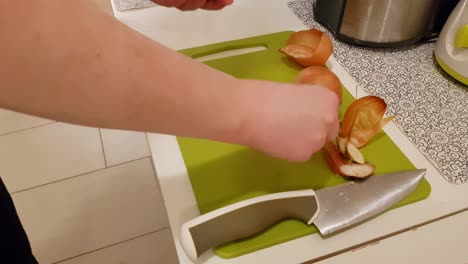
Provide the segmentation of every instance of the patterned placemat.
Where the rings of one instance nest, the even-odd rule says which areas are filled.
[[[381,49],[361,47],[344,43],[336,40],[326,28],[314,20],[313,9],[314,0],[296,0],[288,3],[289,7],[307,27],[326,31],[331,38],[334,45],[334,55],[338,61],[360,85],[366,93],[384,98],[388,105],[388,114],[396,115],[395,123],[400,129],[439,171],[447,181],[456,184],[466,183],[468,179],[468,88],[454,80],[439,67],[433,56],[436,43],[428,43],[400,49],[392,48]]]
[[[117,10],[119,11],[123,11],[133,9],[145,8],[150,7],[156,6],[156,4],[149,0],[113,0],[114,5]]]

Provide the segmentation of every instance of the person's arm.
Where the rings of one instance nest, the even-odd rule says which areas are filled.
[[[336,97],[324,89],[318,89],[307,98],[300,92],[293,94],[280,84],[256,81],[242,81],[204,65],[165,47],[134,31],[97,9],[87,1],[39,0],[22,1],[0,1],[0,107],[60,121],[90,126],[145,131],[211,139],[251,145],[277,156],[290,157],[282,152],[300,143],[309,148],[307,152],[316,151],[322,144],[325,136],[336,131]],[[279,142],[261,142],[278,132],[280,137],[295,137],[294,133],[281,132],[283,126],[302,135],[309,132],[299,127],[292,127],[301,119],[312,123],[311,132],[316,126],[315,137],[271,152],[266,145],[283,144]],[[316,113],[315,107],[320,107],[321,113]],[[296,102],[287,97],[298,97]],[[306,103],[310,103],[310,110],[306,108]],[[278,141],[278,136],[269,140]],[[312,112],[299,114],[293,111],[299,112]],[[323,107],[323,103],[332,105]]]
[[[241,115],[231,113],[241,111],[242,87],[236,87],[237,80],[169,49],[137,33],[96,9],[86,1],[31,0],[27,1],[3,1],[0,5],[0,40],[2,44],[0,69],[1,79],[0,106],[7,108],[56,120],[92,126],[120,128],[190,135],[215,137],[235,129],[239,124]]]

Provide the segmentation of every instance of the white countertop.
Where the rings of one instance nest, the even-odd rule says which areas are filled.
[[[202,257],[199,263],[296,263],[321,258],[372,240],[411,229],[416,226],[453,213],[468,208],[468,185],[456,185],[448,183],[401,133],[393,123],[384,128],[387,133],[418,168],[427,168],[426,178],[432,186],[432,192],[429,199],[394,210],[350,230],[326,239],[314,234],[236,258],[224,260],[209,252]],[[174,49],[180,49],[224,41],[288,30],[301,30],[306,28],[297,17],[288,9],[286,0],[237,0],[233,5],[224,10],[216,12],[201,11],[184,13],[176,10],[159,7],[119,12],[114,9],[115,17],[132,28]],[[148,134],[155,167],[164,198],[180,262],[191,263],[180,246],[178,237],[181,224],[199,214],[181,154],[174,136],[155,134]],[[354,252],[345,253],[331,259],[329,263],[354,263],[375,260],[378,252],[394,252],[393,256],[401,256],[398,260],[402,261],[409,257],[408,251],[398,251],[398,247],[413,248],[413,252],[426,252],[426,254],[411,258],[412,262],[429,263],[427,259],[437,260],[441,253],[436,244],[426,244],[427,236],[433,232],[431,225],[436,231],[436,224],[430,224],[416,231],[406,232],[390,239],[406,238],[399,243],[383,243]],[[463,230],[462,222],[467,220],[467,214],[461,214],[456,220],[437,223],[438,230],[435,234],[451,234],[443,229],[450,229],[453,234],[458,229]],[[356,87],[355,81],[332,57],[327,65],[340,76],[345,87]],[[453,252],[455,259],[462,259],[467,253],[461,250]],[[464,238],[464,244],[468,243],[468,236],[460,237],[457,243]],[[358,97],[365,95],[362,90],[358,90]],[[444,237],[432,239],[442,242]]]

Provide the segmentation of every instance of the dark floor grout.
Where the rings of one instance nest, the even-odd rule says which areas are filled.
[[[57,123],[57,121],[51,121],[51,122],[44,124],[35,126],[22,129],[9,132],[2,134],[0,134],[0,137],[3,136],[9,135],[17,133],[24,132],[28,130],[35,129],[35,128],[39,128],[53,124]]]
[[[72,176],[62,179],[42,184],[28,188],[12,192],[9,194],[14,194],[19,193],[41,187],[59,182],[65,181],[68,180],[82,176],[85,176],[91,174],[108,169],[114,168],[115,167],[124,165],[130,163],[149,158],[151,158],[151,156],[146,156],[121,163],[95,170],[94,170],[76,175]]]
[[[104,144],[102,134],[101,128],[98,128],[99,133],[101,142],[102,152],[104,159],[105,166],[106,168],[108,167],[107,158],[105,152]]]
[[[68,258],[64,259],[61,260],[56,262],[52,262],[51,264],[57,264],[63,262],[80,257],[88,254],[102,250],[108,248],[121,244],[135,240],[139,238],[140,238],[163,231],[169,228],[170,227],[166,227],[156,230],[137,236],[131,238],[115,243],[109,245],[93,250]]]

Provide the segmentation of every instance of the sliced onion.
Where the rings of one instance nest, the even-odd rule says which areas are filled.
[[[348,155],[351,159],[353,161],[360,164],[365,164],[365,159],[363,155],[356,146],[355,147],[352,143],[348,143],[346,147],[346,151]]]
[[[355,146],[359,148],[363,146],[387,124],[394,117],[390,117],[383,119],[387,106],[384,100],[376,96],[366,96],[356,100],[347,108],[342,121],[340,129],[339,136],[345,138]]]
[[[370,176],[374,173],[375,169],[375,167],[368,164],[358,164],[355,163],[351,164],[346,164],[341,166],[340,169],[342,175],[345,176],[357,178],[365,178]]]
[[[359,178],[363,178],[371,176],[375,172],[375,167],[366,163],[362,164],[354,163],[345,159],[344,157],[339,151],[335,144],[330,142],[325,145],[325,149],[327,154],[327,162],[331,170],[335,173],[339,175],[350,177]]]
[[[282,52],[293,58],[296,62],[305,67],[319,65],[324,65],[333,52],[333,46],[331,41],[327,34],[319,30],[315,29],[306,30],[298,31],[292,34],[287,41],[286,46],[281,49]]]
[[[296,80],[297,83],[308,84],[312,84],[324,86],[332,91],[337,95],[339,100],[340,106],[342,102],[342,87],[340,79],[331,71],[327,68],[323,66],[310,66],[300,71],[300,72]]]

